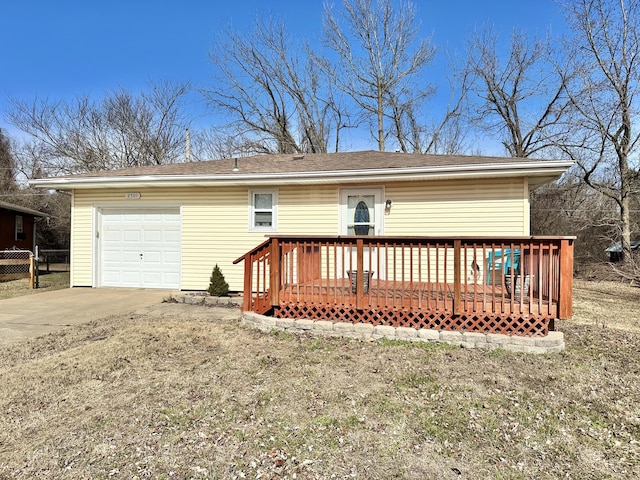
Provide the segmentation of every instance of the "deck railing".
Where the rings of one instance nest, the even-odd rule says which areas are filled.
[[[235,261],[244,261],[244,310],[281,317],[307,318],[386,325],[530,335],[546,335],[556,318],[570,318],[572,314],[573,237],[545,237],[473,238],[342,236],[274,236]]]

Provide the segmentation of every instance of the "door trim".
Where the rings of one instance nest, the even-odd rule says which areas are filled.
[[[338,235],[347,235],[348,209],[347,200],[348,196],[355,195],[374,195],[375,200],[374,213],[375,231],[374,236],[384,235],[384,197],[385,191],[383,186],[378,187],[355,187],[341,188],[339,191],[339,216]]]

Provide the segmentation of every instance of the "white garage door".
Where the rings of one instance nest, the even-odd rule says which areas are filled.
[[[99,231],[100,254],[99,269],[99,285],[113,287],[157,288],[176,289],[180,288],[181,255],[181,223],[180,210],[176,209],[148,210],[127,210],[103,209],[101,213],[101,227]]]

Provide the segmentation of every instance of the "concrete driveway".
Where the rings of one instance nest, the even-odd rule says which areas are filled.
[[[72,288],[46,292],[0,300],[0,346],[53,332],[69,326],[83,323],[113,315],[129,313],[144,307],[159,304],[174,292],[166,290],[140,289],[90,288]]]

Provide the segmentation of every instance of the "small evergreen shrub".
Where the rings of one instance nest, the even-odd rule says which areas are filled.
[[[228,295],[229,290],[229,286],[224,277],[220,269],[216,263],[210,278],[210,284],[208,290],[209,294],[213,296],[224,296]]]

